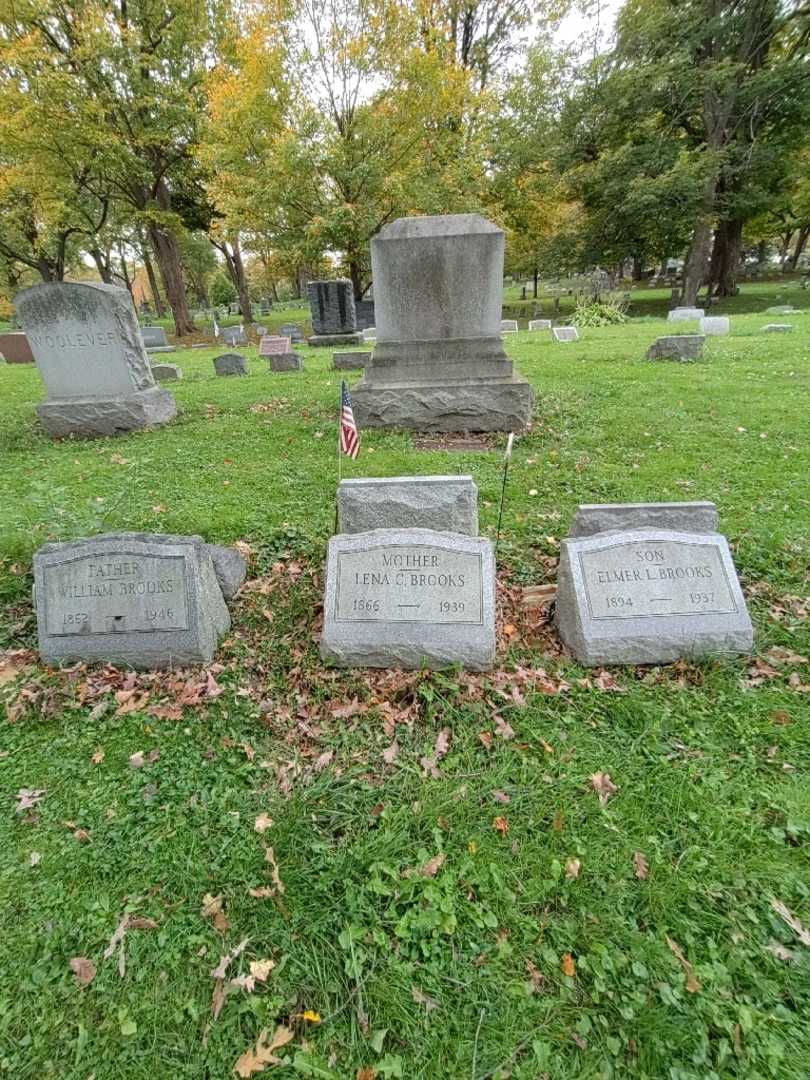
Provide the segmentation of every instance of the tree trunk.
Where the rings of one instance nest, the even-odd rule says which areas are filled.
[[[48,283],[58,280],[55,276],[53,268],[49,261],[43,258],[37,259],[37,268],[43,282]]]
[[[738,217],[721,221],[715,230],[709,277],[710,293],[722,297],[734,296],[738,294],[737,275],[739,267],[742,247],[742,234],[743,222]]]
[[[683,279],[681,293],[681,306],[696,307],[699,290],[707,274],[710,259],[712,235],[711,210],[713,206],[716,182],[712,181],[706,185],[702,213],[695,225],[689,250],[683,270]]]
[[[241,310],[244,320],[248,324],[252,323],[252,309],[238,236],[234,240],[232,246],[233,282],[238,294]]]
[[[796,272],[799,260],[806,246],[808,239],[810,239],[810,224],[799,229],[795,247],[790,260],[789,269]]]
[[[539,277],[539,271],[536,265],[533,270],[533,297],[536,301],[538,299]]]
[[[642,280],[643,270],[643,264],[641,259],[638,255],[633,257],[632,276],[634,281],[638,282]]]
[[[760,240],[757,247],[757,267],[760,268],[765,262],[767,255],[767,242],[764,240]]]
[[[793,236],[793,230],[791,229],[783,234],[780,255],[781,270],[785,271],[787,268],[789,260],[789,254],[790,243]]]
[[[279,299],[277,286],[274,280],[271,284],[271,297],[273,302],[278,303]]]
[[[361,264],[358,258],[350,258],[349,263],[349,274],[352,282],[354,297],[356,301],[362,300],[364,290],[362,287],[362,269]]]
[[[165,315],[165,309],[159,289],[157,280],[152,262],[145,248],[143,249],[143,260],[155,307],[156,316],[162,319]]]
[[[148,233],[160,272],[168,302],[174,319],[176,336],[181,337],[195,332],[196,328],[190,313],[183,275],[179,248],[173,235],[153,224],[149,224]]]
[[[113,277],[109,252],[105,253],[98,248],[94,248],[89,252],[95,263],[103,284],[113,284]]]

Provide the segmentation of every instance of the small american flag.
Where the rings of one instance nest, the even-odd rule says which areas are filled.
[[[360,436],[354,418],[350,395],[345,381],[342,381],[341,386],[340,446],[341,451],[355,460],[359,454]]]

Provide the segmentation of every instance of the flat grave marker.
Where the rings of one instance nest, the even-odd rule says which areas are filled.
[[[261,338],[259,349],[259,357],[265,357],[292,352],[292,347],[291,338],[287,336],[270,336],[266,335]]]
[[[561,327],[556,327],[552,328],[552,333],[556,341],[562,343],[575,342],[579,340],[578,329],[574,326],[565,326]]]
[[[723,336],[730,334],[730,320],[728,317],[716,316],[706,316],[700,320],[700,333],[709,336]]]
[[[667,321],[699,321],[705,317],[705,309],[693,307],[677,307],[672,309],[668,312]]]
[[[529,331],[533,331],[550,330],[552,327],[552,320],[548,319],[537,319],[535,320],[529,320],[528,327]]]
[[[380,478],[360,478],[341,481],[338,487],[338,531],[344,534],[359,533],[381,528],[395,529],[422,528],[478,536],[478,489],[470,475],[439,475]]]
[[[705,340],[704,335],[687,334],[666,336],[659,338],[649,347],[644,357],[648,360],[657,360],[661,359],[688,362],[702,357]]]
[[[513,319],[502,319],[500,325],[501,329],[501,333],[517,333],[519,329],[518,321]]]

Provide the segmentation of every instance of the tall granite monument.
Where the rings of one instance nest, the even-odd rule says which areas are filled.
[[[372,359],[361,382],[352,391],[354,413],[360,427],[385,427],[437,431],[508,431],[526,427],[531,417],[533,394],[529,383],[515,372],[501,339],[502,284],[505,236],[500,228],[477,214],[400,218],[383,229],[371,242],[377,340]]]
[[[352,281],[346,279],[329,280],[309,282],[307,286],[314,335],[308,339],[309,346],[321,346],[358,345],[362,343],[362,333],[358,330]]]
[[[131,297],[126,290],[101,283],[46,283],[24,290],[15,297],[15,305],[47,390],[47,399],[36,410],[47,432],[54,437],[111,435],[168,422],[176,415],[176,401],[170,392],[157,386],[144,347]]]

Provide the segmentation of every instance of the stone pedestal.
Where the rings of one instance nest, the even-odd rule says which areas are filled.
[[[307,340],[307,344],[313,347],[353,347],[362,345],[364,341],[362,331],[342,334],[338,333],[330,334],[319,334],[311,336]]]
[[[521,429],[530,422],[533,397],[531,386],[514,371],[501,340],[501,321],[504,233],[480,215],[452,215],[398,219],[371,241],[377,343],[363,379],[352,391],[354,414],[360,427],[388,427],[435,431],[488,431]]]
[[[49,396],[36,410],[47,432],[55,437],[111,435],[168,422],[176,413],[176,401],[168,391],[157,387],[143,345],[132,301],[126,289],[95,283],[47,283],[30,288],[17,295],[15,302]]]

